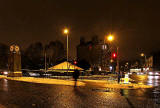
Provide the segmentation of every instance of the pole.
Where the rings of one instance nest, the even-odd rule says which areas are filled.
[[[46,50],[45,53],[45,74],[46,72],[46,68],[47,70],[46,66],[47,68],[46,63]]]
[[[45,48],[44,54],[45,64],[45,68],[44,73],[45,71],[45,77],[46,75],[47,70],[46,61],[46,50]]]
[[[117,47],[117,72],[119,72],[119,47]]]
[[[68,74],[68,33],[67,35],[67,76]]]
[[[146,58],[146,54],[145,57],[145,68],[146,66],[146,62],[147,62]]]
[[[145,59],[144,62],[144,68],[146,72],[147,65],[146,61],[147,63],[146,56],[145,54],[144,59]]]

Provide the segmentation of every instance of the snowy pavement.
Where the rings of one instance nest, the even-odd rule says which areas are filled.
[[[98,85],[100,87],[109,88],[113,88],[128,89],[132,89],[147,88],[152,88],[152,86],[141,84],[131,84],[133,83],[127,84],[119,84],[115,81],[103,80],[91,80],[83,79],[79,79],[79,81],[77,81],[77,86],[85,86],[86,83],[92,83],[94,85],[95,83],[96,87]],[[52,79],[48,78],[42,78],[26,77],[9,77],[1,75],[0,74],[0,78],[11,80],[19,81],[28,82],[34,83],[49,84],[61,85],[65,85],[74,86],[75,84],[75,82],[74,81],[70,79],[71,80]]]

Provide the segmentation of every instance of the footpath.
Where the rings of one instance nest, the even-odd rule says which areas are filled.
[[[74,86],[75,82],[70,80],[65,80],[57,79],[43,78],[28,77],[9,77],[2,75],[0,75],[0,80],[1,78],[5,79],[17,81],[27,82],[34,83],[48,84],[63,85]],[[77,82],[77,86],[85,86],[85,83],[78,81]]]
[[[134,83],[126,84],[118,84],[117,81],[113,80],[103,80],[105,79],[99,80],[99,79],[97,80],[93,79],[95,80],[91,79],[79,79],[77,82],[77,86],[87,86],[87,84],[91,84],[89,85],[105,88],[109,88],[124,89],[134,89],[149,88],[153,88],[152,86],[141,84],[143,83],[138,84]],[[0,75],[0,79],[3,78],[1,79],[5,79],[17,81],[27,82],[34,83],[48,84],[63,85],[74,86],[75,83],[72,78],[65,80],[60,79],[44,78],[27,77],[9,77],[2,75]]]
[[[140,89],[149,88],[153,88],[153,86],[147,85],[141,84],[143,83],[138,84],[134,83],[124,84],[120,83],[122,84],[119,84],[115,81],[109,82],[111,81],[103,80],[82,80],[82,82],[87,83],[88,83],[93,86],[98,86],[104,88],[108,88],[123,89]]]

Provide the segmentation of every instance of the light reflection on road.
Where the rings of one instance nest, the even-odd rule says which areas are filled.
[[[3,79],[0,86],[1,88],[0,98],[0,102],[7,106],[9,101],[11,105],[17,105],[17,104],[22,107],[22,106],[26,105],[27,106],[23,108],[28,108],[35,104],[36,105],[40,105],[45,107],[50,106],[56,106],[61,107],[65,105],[71,107],[71,108],[83,106],[86,107],[96,107],[100,106],[101,107],[106,106],[115,108],[120,107],[134,107],[138,108],[149,107],[159,108],[153,106],[160,106],[160,92],[158,88],[153,90],[149,89],[145,89],[129,90],[125,89],[115,90],[109,89],[109,92],[94,91],[90,91],[91,86],[84,88],[75,88],[68,86],[47,85],[41,84],[36,84],[20,82],[5,80],[7,79]],[[135,76],[137,80],[146,84],[156,86],[160,86],[160,76],[145,76],[137,75],[139,76]],[[27,101],[26,103],[26,99],[28,99]]]
[[[160,86],[160,76],[156,75],[158,76],[154,75],[131,75],[130,78],[134,80],[135,80],[136,83],[141,83],[154,86]]]
[[[4,91],[6,91],[7,93],[8,89],[8,81],[9,80],[5,79],[3,81],[3,87],[2,87]]]

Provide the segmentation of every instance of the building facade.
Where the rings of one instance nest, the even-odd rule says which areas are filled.
[[[91,41],[87,41],[87,43],[84,38],[82,38],[80,39],[80,43],[77,47],[77,60],[79,61],[83,60],[87,61],[90,65],[92,70],[97,71],[99,71],[108,70],[109,68],[110,59],[111,55],[109,45],[103,41],[98,40],[98,38],[97,37],[93,37]]]
[[[151,56],[147,57],[145,63],[146,67],[150,69],[151,70],[156,71],[160,71],[160,52],[154,52],[156,53],[152,53]]]

